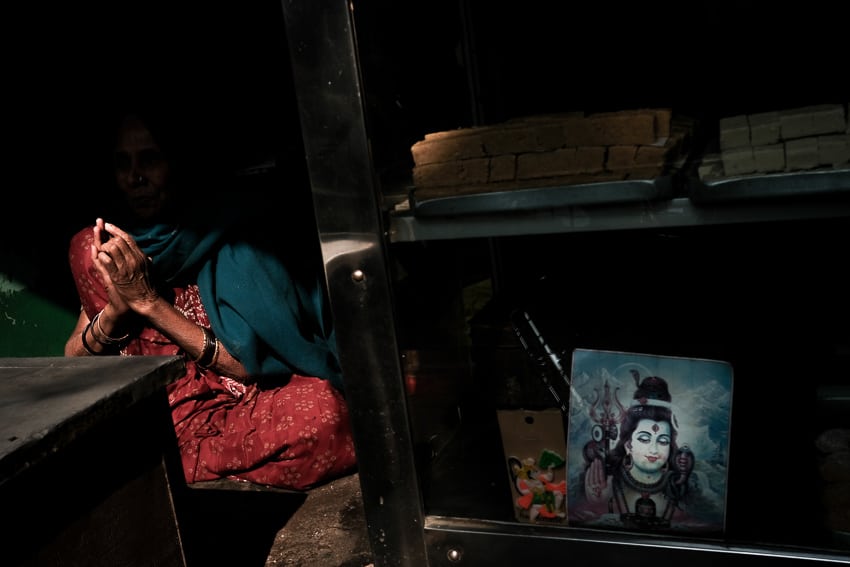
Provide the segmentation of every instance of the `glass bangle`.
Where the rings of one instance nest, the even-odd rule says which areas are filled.
[[[102,351],[100,352],[94,351],[87,341],[86,339],[86,335],[92,327],[92,322],[90,321],[88,325],[84,329],[81,335],[82,344],[87,352],[94,356],[101,356],[106,353]]]
[[[194,359],[194,362],[201,367],[205,368],[211,365],[215,361],[218,341],[211,329],[201,326],[204,333],[204,343],[201,352],[198,357]]]

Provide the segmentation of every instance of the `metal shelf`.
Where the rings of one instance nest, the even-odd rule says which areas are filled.
[[[721,562],[729,566],[744,565],[748,567],[803,564],[810,565],[842,564],[848,561],[845,551],[722,542],[642,536],[628,533],[621,534],[572,528],[517,524],[441,516],[427,516],[425,520],[426,538],[433,553],[432,567],[460,564],[479,565],[488,563],[496,556],[503,565],[528,564],[549,561],[554,557],[569,558],[593,558],[593,564],[602,566],[623,564],[624,558],[639,558],[639,564],[674,565],[684,562],[692,567],[711,567]],[[516,545],[521,538],[523,545]]]
[[[533,235],[574,232],[584,232],[694,226],[845,217],[850,216],[850,198],[846,195],[838,199],[806,199],[790,201],[778,200],[764,200],[717,204],[708,206],[695,204],[689,197],[679,197],[668,200],[612,205],[587,205],[545,209],[512,213],[491,213],[459,216],[419,217],[409,213],[390,215],[389,236],[391,242],[407,242],[448,239]]]
[[[680,193],[688,196],[669,198],[675,191],[669,179],[640,182],[617,182],[463,195],[418,203],[410,210],[391,214],[389,237],[392,242],[507,236],[693,226],[844,217],[850,215],[850,169],[833,169],[730,178],[707,183],[689,178]]]

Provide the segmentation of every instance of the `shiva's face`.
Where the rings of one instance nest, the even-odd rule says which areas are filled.
[[[118,134],[114,155],[114,170],[116,182],[126,201],[135,215],[142,220],[151,220],[163,213],[171,198],[169,183],[171,176],[171,167],[160,147],[149,130],[138,117],[128,116],[123,120]]]
[[[631,436],[630,449],[634,468],[646,473],[658,473],[668,461],[670,454],[670,448],[672,440],[670,423],[665,421],[655,421],[648,419],[641,419]]]

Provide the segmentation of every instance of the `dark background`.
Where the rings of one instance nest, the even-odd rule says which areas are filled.
[[[503,121],[518,116],[550,112],[615,110],[663,106],[699,119],[710,139],[721,116],[850,100],[846,78],[846,22],[829,4],[807,3],[785,11],[749,3],[627,4],[524,2],[521,6],[474,0],[440,0],[424,3],[367,0],[353,3],[374,163],[387,191],[410,184],[410,146],[430,132]],[[147,92],[184,113],[187,124],[197,128],[199,145],[224,178],[253,165],[276,164],[276,173],[246,187],[234,181],[232,196],[285,219],[292,217],[272,202],[308,188],[281,4],[271,0],[223,3],[135,1],[96,6],[51,2],[5,8],[4,120],[4,214],[2,268],[71,306],[77,303],[65,265],[67,238],[98,215],[96,202],[111,189],[104,135],[105,116],[123,97]],[[20,270],[21,260],[39,269]]]

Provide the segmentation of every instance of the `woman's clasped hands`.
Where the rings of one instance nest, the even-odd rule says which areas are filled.
[[[141,314],[157,300],[158,296],[155,285],[150,278],[151,259],[145,255],[131,236],[117,226],[98,218],[93,229],[94,237],[92,248],[92,260],[106,283],[110,303],[119,312],[133,311]]]

